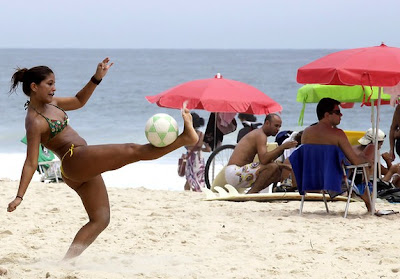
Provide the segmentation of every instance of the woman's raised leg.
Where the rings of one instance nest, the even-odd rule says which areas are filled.
[[[77,192],[81,199],[89,218],[89,222],[82,227],[77,233],[64,258],[66,260],[79,256],[97,237],[108,225],[110,220],[110,206],[107,191],[102,177],[99,175],[92,179],[81,184],[73,182],[63,177],[66,183]]]
[[[62,163],[63,170],[68,178],[74,181],[86,181],[106,171],[118,169],[128,164],[143,160],[153,160],[161,157],[185,145],[194,145],[198,140],[198,136],[192,124],[192,117],[189,110],[185,109],[182,113],[184,124],[184,130],[173,143],[165,147],[155,147],[150,144],[146,144],[142,145],[133,143],[129,144],[113,144],[90,146],[79,146],[74,148],[72,158],[67,154]]]

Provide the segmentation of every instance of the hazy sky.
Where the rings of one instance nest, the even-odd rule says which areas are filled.
[[[195,1],[185,0],[33,0],[0,0],[0,48],[189,48],[258,48],[262,49],[277,48],[350,48],[379,45],[382,41],[391,46],[400,47],[400,0],[287,0],[199,0]]]

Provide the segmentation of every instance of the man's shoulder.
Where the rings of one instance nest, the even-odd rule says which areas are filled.
[[[326,131],[325,132],[326,135],[334,137],[340,139],[346,139],[347,141],[347,137],[345,133],[342,129],[338,128],[332,127],[333,128]]]
[[[331,127],[321,126],[317,124],[317,125],[310,126],[305,129],[303,133],[305,133],[307,131],[324,131],[324,133],[337,133],[344,134],[344,131],[341,129],[337,127]]]
[[[239,144],[243,141],[248,142],[245,144],[254,143],[255,143],[259,141],[260,140],[267,140],[267,137],[264,132],[260,129],[256,129],[256,130],[251,131],[244,136],[239,142],[238,144]],[[243,142],[242,144],[244,144]]]
[[[343,132],[345,131],[339,128],[333,128],[334,131],[339,134],[346,136],[345,132]]]
[[[257,129],[253,130],[248,133],[250,136],[254,138],[254,140],[259,139],[257,138],[263,137],[267,138],[267,136],[262,129]]]
[[[343,140],[347,140],[347,137],[343,130],[339,128],[334,127],[330,127],[315,125],[313,126],[307,127],[304,131],[302,137],[302,143],[311,143],[313,144],[318,143],[322,143],[335,145],[339,145],[339,143],[345,141]]]

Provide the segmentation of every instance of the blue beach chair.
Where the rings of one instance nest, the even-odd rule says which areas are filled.
[[[289,158],[296,180],[299,193],[302,197],[300,207],[300,214],[302,214],[305,196],[307,192],[322,192],[326,210],[329,214],[326,195],[328,193],[334,196],[343,192],[342,187],[343,178],[347,188],[348,196],[344,217],[346,218],[353,188],[356,171],[360,167],[364,173],[364,177],[367,177],[366,172],[366,168],[369,164],[351,165],[346,164],[347,160],[343,152],[338,146],[334,145],[302,144],[294,151]],[[348,183],[347,174],[352,169],[351,184]],[[364,180],[366,189],[369,192],[367,184]]]

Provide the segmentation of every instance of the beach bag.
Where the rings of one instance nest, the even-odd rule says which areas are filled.
[[[378,195],[381,191],[383,192],[385,190],[397,188],[390,182],[386,182],[378,178],[377,181],[377,189]]]
[[[185,176],[185,172],[187,161],[187,157],[189,156],[185,153],[183,153],[179,159],[178,162],[178,175],[181,177]]]
[[[379,189],[377,194],[378,198],[385,199],[389,202],[394,203],[399,203],[400,201],[400,188],[393,188],[389,189],[384,189],[379,191]]]

